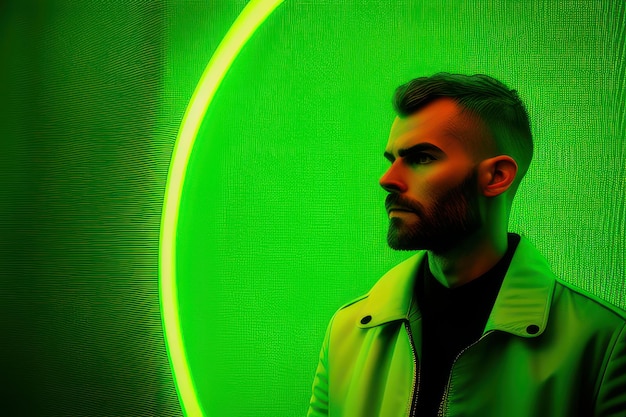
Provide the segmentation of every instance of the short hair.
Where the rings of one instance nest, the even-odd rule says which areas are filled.
[[[530,164],[533,153],[533,143],[530,123],[527,111],[516,90],[512,90],[498,80],[483,74],[465,75],[441,72],[429,77],[416,78],[398,87],[395,91],[393,98],[393,107],[399,117],[406,117],[421,109],[436,99],[447,97],[453,99],[466,111],[482,120],[490,132],[494,142],[500,152],[507,154],[515,159],[518,165],[518,173],[513,190],[513,195]]]

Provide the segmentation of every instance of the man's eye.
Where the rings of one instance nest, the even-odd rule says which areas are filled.
[[[407,159],[410,164],[427,164],[435,160],[431,155],[424,153],[419,153]]]

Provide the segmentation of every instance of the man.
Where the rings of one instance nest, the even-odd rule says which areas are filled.
[[[626,313],[556,278],[543,258],[527,239],[508,232],[508,223],[513,197],[532,159],[532,138],[527,113],[516,92],[486,75],[467,76],[443,73],[413,80],[395,90],[394,107],[398,115],[393,124],[384,154],[391,164],[379,183],[389,193],[385,203],[389,218],[388,244],[394,249],[420,251],[388,272],[365,295],[338,309],[328,326],[315,378],[308,415],[339,417],[383,416],[546,417],[626,417]]]

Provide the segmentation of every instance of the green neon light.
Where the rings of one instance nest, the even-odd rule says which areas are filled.
[[[216,50],[204,71],[188,105],[180,127],[172,156],[167,179],[161,223],[159,261],[161,313],[167,350],[178,395],[184,415],[201,417],[204,415],[198,399],[186,358],[179,322],[176,281],[176,234],[179,207],[188,161],[199,129],[205,114],[223,78],[241,49],[256,30],[284,0],[251,0],[238,17]]]

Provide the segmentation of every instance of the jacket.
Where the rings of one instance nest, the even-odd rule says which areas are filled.
[[[439,416],[454,417],[626,417],[626,313],[556,278],[545,258],[522,236],[506,273],[481,337],[458,355],[452,367],[439,411]],[[413,416],[413,405],[419,392],[419,368],[421,349],[421,318],[413,293],[416,270],[424,259],[423,250],[399,264],[383,276],[367,294],[343,306],[333,315],[326,332],[314,380],[308,417],[390,417]]]

